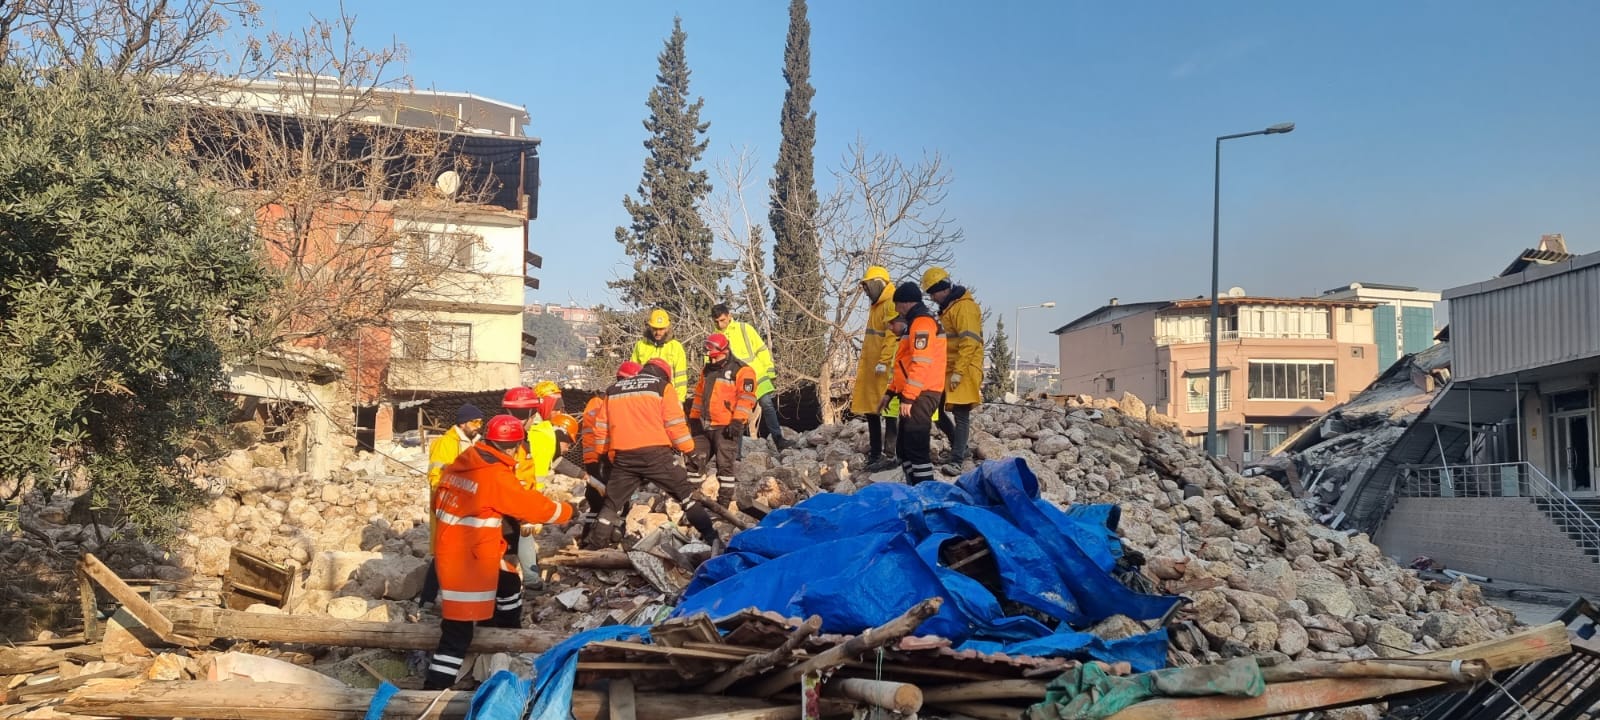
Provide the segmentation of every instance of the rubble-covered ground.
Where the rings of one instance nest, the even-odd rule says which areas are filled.
[[[1043,496],[1057,503],[1115,503],[1121,507],[1120,531],[1129,550],[1145,558],[1142,574],[1155,590],[1190,597],[1173,630],[1172,659],[1185,664],[1259,653],[1281,653],[1297,659],[1385,657],[1463,645],[1506,633],[1514,622],[1511,613],[1486,605],[1477,587],[1463,580],[1453,585],[1427,584],[1386,556],[1363,535],[1348,536],[1318,524],[1269,476],[1245,477],[1223,469],[1171,431],[1173,424],[1128,395],[1121,402],[1070,397],[1064,406],[1042,400],[1028,406],[988,404],[973,414],[972,444],[978,460],[1020,456],[1038,476]],[[315,483],[286,470],[274,446],[259,444],[200,468],[199,480],[212,494],[170,552],[134,543],[103,549],[91,529],[76,522],[68,499],[29,508],[29,530],[0,549],[0,561],[97,551],[127,578],[158,580],[153,596],[217,603],[233,544],[299,569],[304,580],[286,611],[394,622],[412,621],[424,615],[414,602],[425,572],[427,548],[425,458],[417,448],[354,456],[327,482]],[[850,421],[800,435],[795,447],[776,455],[767,441],[749,440],[737,476],[739,501],[780,507],[819,491],[849,492],[869,482],[900,480],[898,470],[869,476],[852,469],[863,465],[868,437],[863,423]],[[528,593],[528,625],[569,633],[606,623],[644,620],[672,601],[633,571],[548,567],[543,591]],[[677,505],[662,498],[645,497],[629,516],[630,540],[676,518]],[[546,555],[572,542],[575,529],[547,527],[539,540]],[[1114,638],[1140,630],[1131,622],[1103,624],[1094,631]],[[362,651],[366,661],[404,662],[393,653]],[[549,492],[560,500],[576,491],[575,483],[557,483]],[[325,661],[350,664],[349,651],[332,651]],[[935,451],[946,444],[936,431]]]

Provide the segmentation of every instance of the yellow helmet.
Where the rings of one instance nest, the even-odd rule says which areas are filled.
[[[534,395],[539,398],[547,397],[553,395],[561,395],[561,389],[555,382],[546,380],[538,383],[533,387]]]
[[[931,267],[922,274],[921,287],[924,292],[938,283],[949,279],[949,273],[941,267]]]
[[[666,311],[662,309],[655,309],[650,312],[647,323],[647,326],[652,329],[668,329],[671,325],[670,317]]]
[[[880,280],[887,284],[891,282],[891,277],[888,270],[881,266],[876,265],[868,267],[861,281],[864,283],[873,280]]]

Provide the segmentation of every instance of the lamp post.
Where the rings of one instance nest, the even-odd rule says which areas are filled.
[[[1056,304],[1053,300],[1035,305],[1018,306],[1014,313],[1014,323],[1013,332],[1016,338],[1014,345],[1013,392],[1018,392],[1018,387],[1020,376],[1021,339],[1020,322],[1020,311],[1024,309],[1053,308]],[[1019,392],[1018,397],[1022,397]]]
[[[1206,440],[1207,452],[1214,456],[1219,455],[1216,447],[1217,425],[1217,394],[1219,322],[1219,249],[1220,171],[1222,141],[1260,135],[1285,134],[1295,130],[1294,122],[1278,124],[1256,131],[1220,136],[1216,138],[1215,150],[1212,255],[1211,277],[1210,330],[1209,352],[1210,364],[1208,372],[1208,420]]]

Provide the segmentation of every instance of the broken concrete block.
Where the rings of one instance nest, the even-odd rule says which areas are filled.
[[[360,619],[369,611],[368,601],[360,597],[340,597],[329,601],[327,608],[327,613],[334,618],[352,620]]]

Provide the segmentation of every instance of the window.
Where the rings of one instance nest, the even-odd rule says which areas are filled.
[[[1334,362],[1325,360],[1275,360],[1271,361],[1250,361],[1247,395],[1250,400],[1291,400],[1322,401],[1324,396],[1335,393]]]
[[[1262,444],[1264,452],[1269,452],[1285,441],[1289,434],[1289,427],[1282,425],[1267,425],[1262,427]]]
[[[1254,432],[1253,428],[1247,427],[1243,429],[1242,439],[1243,447],[1242,460],[1249,463],[1255,459],[1254,448]]]
[[[1330,317],[1328,309],[1316,307],[1273,307],[1242,311],[1240,317],[1244,323],[1237,334],[1241,337],[1252,338],[1324,339],[1332,337],[1329,328]]]
[[[1354,309],[1349,307],[1343,308],[1343,321],[1346,323],[1354,323]]]
[[[468,271],[474,267],[474,255],[479,239],[477,235],[466,233],[407,232],[403,235],[394,255],[396,266],[411,264]]]
[[[1184,379],[1187,386],[1187,411],[1192,412],[1207,412],[1209,408],[1209,376],[1205,371],[1197,374],[1187,374]],[[1231,409],[1231,372],[1218,372],[1217,378],[1218,396],[1217,406],[1219,410]]]
[[[1122,323],[1113,323],[1112,328],[1112,333],[1119,336],[1123,334],[1123,327]]]
[[[397,326],[394,336],[393,353],[398,358],[424,360],[471,360],[471,325],[463,323],[402,323]]]
[[[1158,372],[1160,381],[1158,392],[1158,401],[1164,401],[1168,399],[1170,394],[1170,375],[1168,370],[1162,370]]]
[[[1106,383],[1106,388],[1105,392],[1109,394],[1115,392],[1115,388],[1116,384],[1115,378],[1109,377],[1105,379]]]

